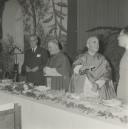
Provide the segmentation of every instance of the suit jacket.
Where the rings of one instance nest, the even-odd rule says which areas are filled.
[[[24,58],[23,70],[22,73],[24,73],[26,76],[26,81],[31,82],[37,85],[40,85],[45,84],[45,79],[43,75],[43,68],[46,66],[48,58],[48,53],[44,48],[38,47],[37,47],[34,53],[32,50],[33,49],[29,49],[25,51]],[[31,67],[29,68],[33,68],[37,66],[39,67],[39,70],[35,72],[26,72],[26,66]]]

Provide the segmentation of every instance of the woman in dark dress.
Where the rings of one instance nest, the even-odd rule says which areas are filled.
[[[71,66],[68,58],[61,50],[62,47],[61,46],[58,42],[57,40],[50,40],[48,43],[48,48],[50,55],[51,55],[46,67],[44,68],[44,72],[48,78],[49,77],[51,80],[51,89],[56,90],[61,90],[68,91],[69,84],[71,71]]]

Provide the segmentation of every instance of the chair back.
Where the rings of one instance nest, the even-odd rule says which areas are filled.
[[[21,106],[20,106],[16,103],[17,104],[11,103],[8,104],[0,105],[0,129],[21,129]]]

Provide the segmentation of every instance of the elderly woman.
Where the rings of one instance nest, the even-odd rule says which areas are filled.
[[[60,43],[55,39],[54,40],[50,40],[48,43],[48,49],[51,56],[48,62],[46,67],[44,68],[44,72],[46,75],[48,80],[52,79],[51,80],[50,85],[51,85],[51,89],[56,90],[67,91],[68,89],[70,79],[71,69],[70,63],[69,60],[65,54],[61,51],[62,47]]]
[[[115,97],[116,95],[114,90],[113,85],[111,78],[111,69],[108,62],[105,58],[105,57],[98,53],[99,47],[99,41],[97,37],[91,37],[87,40],[87,44],[88,51],[84,53],[85,54],[79,56],[77,60],[73,63],[74,67],[74,73],[73,73],[70,85],[70,91],[76,94],[83,95],[86,97],[97,97],[103,99],[110,99]]]
[[[120,67],[119,74],[120,76],[118,85],[117,90],[117,97],[121,99],[126,102],[128,102],[128,28],[123,29],[120,33],[119,38],[118,36],[119,46],[125,48],[125,52],[120,62]]]

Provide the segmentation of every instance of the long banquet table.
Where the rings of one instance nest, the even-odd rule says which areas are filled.
[[[76,112],[73,112],[63,108],[64,107],[59,107],[53,104],[50,104],[46,102],[41,102],[25,96],[12,94],[7,92],[1,91],[0,92],[0,105],[15,102],[13,103],[18,103],[21,105],[22,115],[21,113],[22,119],[22,129],[128,129],[128,124],[114,124],[110,122],[110,123],[103,120],[101,120],[85,116],[82,115]]]

